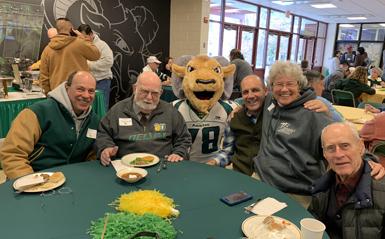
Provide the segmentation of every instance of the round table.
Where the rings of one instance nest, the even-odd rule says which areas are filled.
[[[363,92],[361,96],[362,100],[362,101],[366,102],[383,103],[385,99],[385,88],[376,88],[376,93],[373,95],[371,95],[364,93]]]
[[[345,119],[346,120],[352,122],[356,126],[357,130],[361,130],[365,122],[366,122],[374,118],[373,114],[369,112],[365,112],[365,109],[350,107],[346,106],[334,105],[334,107]]]
[[[37,238],[41,239],[50,238],[76,239],[89,238],[86,232],[90,226],[90,222],[104,216],[105,212],[115,212],[114,208],[108,205],[121,194],[140,189],[156,189],[174,199],[178,209],[182,214],[172,222],[174,226],[178,231],[178,238],[204,239],[208,238],[225,239],[234,239],[243,238],[241,227],[242,222],[251,215],[244,212],[244,207],[261,198],[272,197],[282,202],[286,202],[289,206],[275,214],[291,221],[299,226],[300,219],[311,216],[307,211],[285,194],[265,184],[245,175],[230,170],[187,161],[176,163],[168,163],[168,167],[157,173],[158,165],[146,169],[149,173],[148,177],[134,184],[129,184],[116,178],[114,167],[102,167],[97,160],[53,168],[47,171],[62,171],[66,177],[65,185],[46,194],[15,194],[12,188],[12,182],[8,181],[0,187],[1,202],[0,207],[0,223],[1,227],[0,238]],[[254,196],[253,200],[231,207],[224,204],[219,199],[224,196],[239,191],[244,191]],[[328,238],[325,232],[324,238]]]

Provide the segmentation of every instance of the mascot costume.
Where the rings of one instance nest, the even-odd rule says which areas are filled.
[[[233,102],[224,100],[231,96],[233,85],[233,76],[235,69],[235,65],[228,62],[226,58],[222,57],[217,57],[211,58],[207,56],[183,56],[177,59],[172,66],[172,82],[174,94],[180,99],[173,102],[173,104],[179,111],[185,119],[188,129],[192,137],[192,145],[190,153],[190,160],[204,163],[213,158],[220,149],[220,145],[224,134],[224,130],[227,124],[229,114],[237,104]]]

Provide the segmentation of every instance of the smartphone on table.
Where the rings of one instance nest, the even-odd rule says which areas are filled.
[[[249,200],[253,198],[253,196],[249,194],[245,193],[247,192],[240,191],[240,192],[235,193],[225,196],[219,199],[221,200],[221,201],[230,206],[236,205]]]

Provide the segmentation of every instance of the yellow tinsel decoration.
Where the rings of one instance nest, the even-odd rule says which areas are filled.
[[[159,192],[155,190],[140,190],[138,191],[132,192],[125,194],[123,194],[119,197],[118,202],[116,209],[120,211],[130,212],[135,213],[139,215],[142,215],[146,213],[151,213],[161,217],[165,218],[173,216],[179,216],[179,210],[174,209],[175,205],[173,199],[170,198]]]

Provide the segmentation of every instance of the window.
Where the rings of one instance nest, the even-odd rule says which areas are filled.
[[[322,66],[322,62],[324,51],[325,39],[321,38],[318,38],[316,44],[316,49],[314,62],[314,66]]]
[[[301,19],[297,16],[295,16],[294,20],[293,33],[298,33],[299,31],[299,19]]]
[[[254,31],[252,30],[242,30],[241,41],[241,51],[243,54],[245,59],[248,63],[252,64],[253,47],[254,41]]]
[[[358,40],[359,31],[360,27],[360,24],[339,24],[338,36],[338,40]]]
[[[259,25],[262,28],[267,28],[267,21],[268,13],[268,9],[264,8],[261,8],[260,18]]]
[[[208,56],[218,56],[219,54],[219,42],[220,30],[221,28],[220,23],[210,21],[209,26],[210,32],[209,30],[208,43]]]
[[[234,0],[227,0],[226,2],[225,15],[225,22],[230,23],[240,24],[250,26],[256,26],[256,22],[258,10],[257,6],[249,4],[242,3]]]
[[[309,20],[305,18],[302,18],[300,33],[301,35],[305,36],[312,37],[316,36],[317,32],[317,22]]]
[[[323,62],[323,55],[324,47],[327,31],[327,24],[289,13],[258,5],[255,0],[253,2],[241,0],[211,0],[210,9],[210,16],[208,50],[210,56],[219,54],[227,58],[231,49],[235,48],[240,49],[245,58],[254,68],[258,74],[268,74],[269,66],[277,60],[290,60],[298,63],[305,58],[313,66],[317,66]]]
[[[296,62],[296,55],[297,49],[298,39],[298,35],[295,35],[295,33],[292,37],[292,43],[291,48],[290,61]]]
[[[318,37],[326,38],[327,25],[323,23],[319,23],[318,33]]]
[[[363,24],[362,27],[361,40],[363,41],[367,40],[368,41],[384,41],[385,30],[385,26],[383,26],[379,24]]]
[[[210,5],[210,20],[219,21],[221,21],[221,15],[222,1],[220,0],[211,0]]]
[[[291,27],[292,15],[285,15],[285,13],[273,10],[271,10],[270,19],[270,24],[269,28],[271,29],[289,32],[291,31]]]
[[[257,52],[256,57],[256,61],[255,68],[263,68],[264,66],[264,57],[266,38],[266,30],[261,30],[261,29],[259,30],[257,46],[256,50]]]
[[[225,58],[229,59],[229,55],[231,50],[235,48],[236,48],[236,42],[237,30],[232,27],[228,26],[225,26],[223,38],[222,56],[227,57]]]

